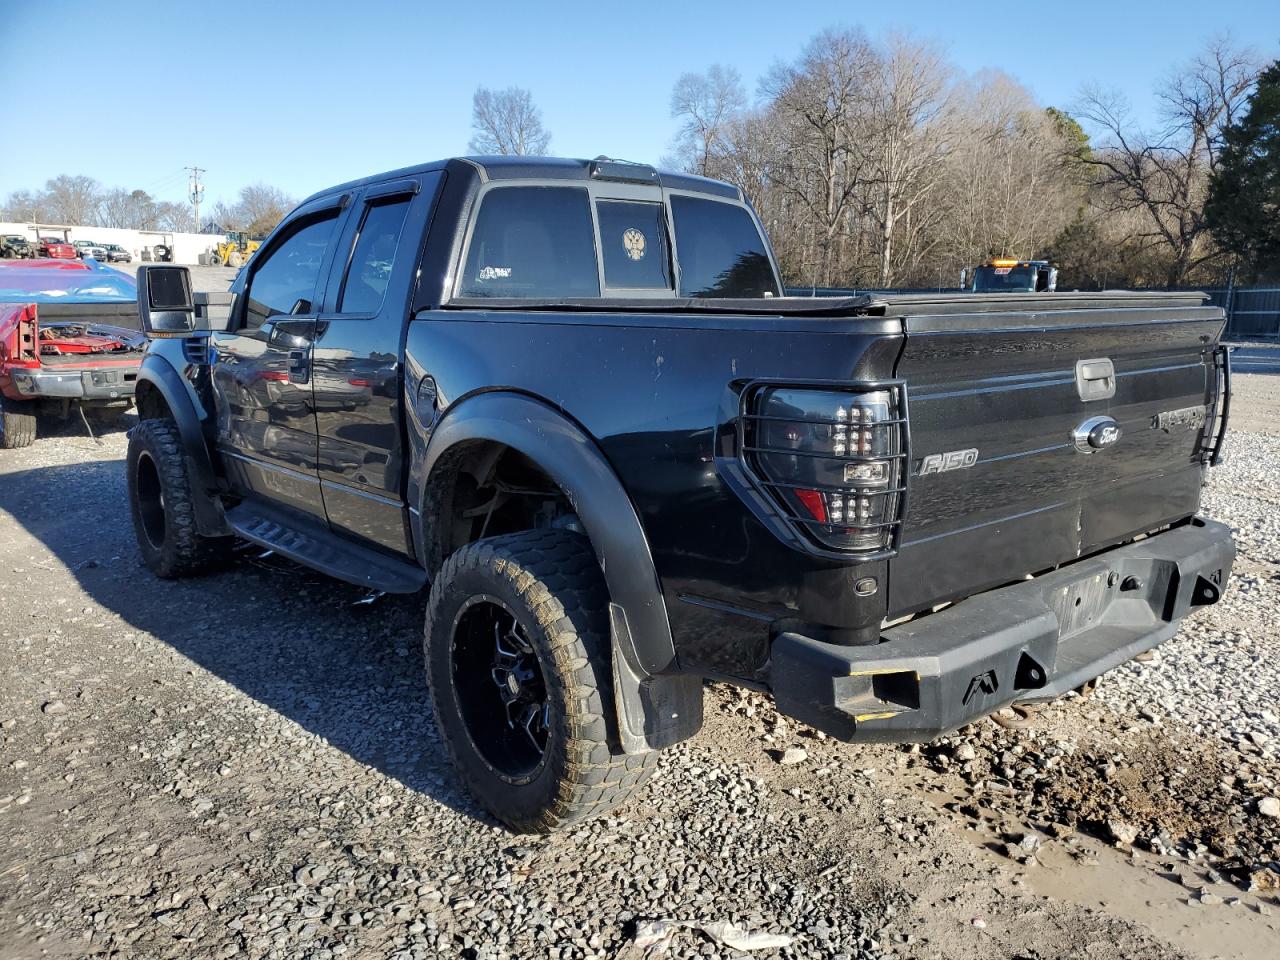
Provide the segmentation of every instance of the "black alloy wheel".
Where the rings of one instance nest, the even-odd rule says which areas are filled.
[[[545,761],[551,712],[544,676],[534,649],[514,614],[500,601],[484,594],[471,598],[455,619],[452,648],[454,691],[472,743],[497,772],[515,782],[526,782]]]

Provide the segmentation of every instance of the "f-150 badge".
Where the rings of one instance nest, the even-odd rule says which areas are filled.
[[[1167,411],[1163,411],[1152,417],[1151,428],[1171,432],[1175,429],[1199,428],[1204,425],[1206,417],[1206,409],[1203,405],[1199,405]]]
[[[635,261],[641,260],[645,254],[646,241],[644,235],[638,228],[628,228],[623,235],[623,244],[629,258]]]
[[[977,448],[966,449],[927,455],[921,461],[919,472],[920,476],[960,469],[966,469],[975,465],[978,459],[979,452]]]

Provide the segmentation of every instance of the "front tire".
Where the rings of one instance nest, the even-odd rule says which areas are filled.
[[[232,537],[203,538],[197,530],[191,485],[178,427],[171,420],[148,419],[140,422],[130,435],[126,467],[131,514],[137,540],[144,565],[159,577],[166,579],[198,575],[223,566],[229,558],[234,541]]]
[[[482,540],[465,546],[448,558],[432,586],[426,615],[425,656],[436,723],[453,762],[472,794],[496,817],[517,832],[546,833],[607,812],[631,796],[656,766],[657,752],[624,755],[610,732],[613,697],[606,587],[589,544],[583,536],[562,530],[534,530]]]
[[[37,419],[35,413],[35,404],[31,401],[17,401],[0,397],[0,449],[16,449],[30,446],[35,442],[37,430]]]

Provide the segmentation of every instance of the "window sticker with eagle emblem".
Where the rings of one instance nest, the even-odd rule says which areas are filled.
[[[672,286],[663,204],[650,202],[609,200],[598,200],[596,204],[603,255],[606,288],[616,290],[670,290]]]
[[[643,232],[635,227],[627,229],[623,234],[623,244],[628,256],[633,260],[641,260],[645,254],[646,241]]]

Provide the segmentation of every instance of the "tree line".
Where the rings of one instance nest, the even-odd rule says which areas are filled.
[[[750,199],[770,235],[788,285],[873,288],[954,286],[961,269],[996,256],[1048,259],[1060,267],[1061,288],[1210,286],[1222,283],[1231,270],[1243,282],[1280,280],[1280,61],[1263,69],[1255,55],[1224,38],[1211,39],[1190,61],[1174,66],[1153,90],[1159,107],[1155,125],[1141,125],[1122,98],[1090,85],[1066,108],[1039,104],[1022,83],[996,69],[964,77],[937,46],[898,34],[874,40],[858,28],[820,32],[794,59],[773,66],[750,97],[737,71],[721,64],[678,77],[669,106],[677,131],[664,165],[732,182]],[[0,219],[180,230],[194,228],[189,205],[152,199],[144,190],[105,189],[88,177],[58,176],[39,191],[17,191],[0,208]],[[546,154],[552,138],[528,89],[478,87],[473,98],[471,152],[483,154]],[[256,183],[209,212],[209,229],[266,234],[294,204],[284,192]]]
[[[1233,264],[1254,275],[1279,266],[1240,256],[1246,248],[1232,239],[1227,207],[1209,199],[1249,137],[1238,132],[1263,86],[1255,56],[1215,38],[1192,61],[1175,67],[1157,90],[1160,124],[1149,130],[1136,123],[1122,99],[1087,87],[1070,109],[1041,106],[1019,82],[996,70],[964,78],[934,45],[897,35],[875,42],[858,29],[821,32],[793,61],[777,65],[765,76],[754,99],[748,99],[737,72],[721,65],[679,77],[671,98],[671,114],[679,124],[672,160],[685,170],[734,182],[750,198],[771,236],[788,282],[802,285],[875,288],[953,286],[961,268],[998,256],[1049,258],[1060,266],[1063,288],[1171,287],[1218,284]]]
[[[61,175],[50,179],[40,190],[21,190],[11,193],[0,209],[0,221],[27,222],[181,232],[196,231],[194,209],[188,203],[158,200],[141,189],[106,188],[89,176]],[[295,200],[277,188],[259,183],[243,187],[233,203],[216,203],[202,219],[201,229],[207,233],[242,231],[254,236],[265,236],[295,204]]]
[[[1280,277],[1280,64],[1261,71],[1255,55],[1223,38],[1211,39],[1192,60],[1174,66],[1155,90],[1158,121],[1149,128],[1137,123],[1124,99],[1087,85],[1068,107],[1042,106],[1020,82],[995,69],[964,77],[935,45],[897,34],[875,41],[859,29],[831,29],[816,35],[795,59],[773,66],[750,97],[735,69],[720,64],[679,77],[669,103],[678,130],[665,166],[732,182],[743,190],[765,223],[789,285],[872,288],[954,286],[960,270],[992,257],[1045,258],[1059,266],[1064,289],[1220,285],[1232,269],[1245,281]],[[473,152],[525,155],[546,152],[550,137],[529,91],[516,87],[495,91],[480,87],[473,98]]]

